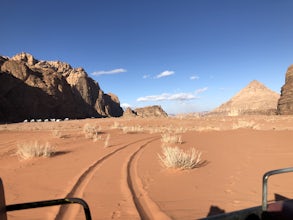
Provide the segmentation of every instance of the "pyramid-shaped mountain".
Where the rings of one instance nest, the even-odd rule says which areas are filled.
[[[251,82],[244,88],[234,96],[228,101],[212,111],[210,114],[215,115],[225,115],[229,116],[246,115],[269,115],[276,114],[277,104],[278,104],[278,100],[280,96],[279,94],[271,90],[261,83],[256,80]]]

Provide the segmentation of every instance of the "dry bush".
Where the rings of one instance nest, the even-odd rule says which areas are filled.
[[[84,125],[83,130],[84,133],[86,138],[91,139],[95,139],[93,140],[97,139],[97,136],[101,129],[100,126],[98,129],[94,126],[88,123]]]
[[[102,135],[94,134],[92,138],[94,143],[95,141],[96,143],[96,141],[104,139],[102,137]]]
[[[53,130],[52,133],[53,137],[60,138],[64,138],[64,137],[61,132],[62,131],[57,130]]]
[[[190,130],[202,132],[203,131],[218,131],[222,130],[218,127],[210,126],[202,126],[198,127],[194,127],[193,129]]]
[[[176,128],[175,127],[174,132],[178,134],[179,133],[187,133],[185,132],[189,129],[182,127],[178,127],[180,128]]]
[[[177,144],[177,143],[181,144],[183,143],[182,138],[180,135],[176,135],[168,133],[165,133],[161,135],[161,141],[162,143]]]
[[[158,154],[158,156],[163,166],[167,168],[184,169],[191,169],[199,167],[204,163],[201,159],[201,152],[196,150],[192,147],[189,151],[185,151],[177,147],[163,147],[162,150],[163,155]]]
[[[253,128],[251,129],[257,128],[257,126],[255,122],[251,121],[242,120],[238,120],[237,123],[233,123],[232,128],[232,129],[247,128]]]
[[[120,122],[115,121],[113,125],[110,127],[113,129],[120,129],[122,126],[118,123]]]
[[[110,146],[109,142],[110,140],[110,135],[109,133],[106,137],[104,144],[105,149],[106,148]]]
[[[127,127],[122,127],[123,133],[137,133],[142,132],[144,131],[143,127],[142,127],[139,125],[135,126]]]
[[[152,127],[148,128],[149,133],[151,134],[162,133],[163,131],[164,130],[160,127]]]
[[[52,147],[48,142],[45,144],[39,144],[38,141],[36,141],[34,142],[28,143],[18,144],[18,149],[16,153],[19,156],[23,159],[29,159],[37,157],[51,157],[55,152],[55,147]]]

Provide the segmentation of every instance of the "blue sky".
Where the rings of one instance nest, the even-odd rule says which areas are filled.
[[[271,89],[279,93],[285,81],[286,70],[293,62],[293,1],[289,0],[131,0],[86,0],[82,1],[54,0],[24,1],[10,0],[1,2],[0,15],[1,41],[0,54],[10,57],[22,51],[30,53],[39,60],[58,60],[69,63],[72,67],[83,67],[91,78],[97,81],[105,92],[115,93],[123,106],[139,107],[151,105],[161,105],[166,112],[170,114],[212,110],[229,99],[253,80],[258,80]]]

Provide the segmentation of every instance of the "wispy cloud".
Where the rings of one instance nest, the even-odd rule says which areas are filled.
[[[208,87],[204,87],[204,88],[199,89],[194,92],[197,94],[199,94],[204,92],[208,90]]]
[[[199,78],[200,77],[196,75],[192,75],[191,77],[190,75],[190,80],[198,80]]]
[[[155,76],[155,78],[158,78],[156,79],[169,76],[175,74],[175,72],[173,71],[166,70],[161,73]]]
[[[165,93],[157,95],[152,95],[138,98],[137,101],[139,102],[156,101],[177,101],[175,100],[181,101],[190,100],[199,98],[198,95],[198,94],[202,93],[208,89],[206,86],[205,88],[203,88],[199,89],[192,93],[177,93],[173,94]]]
[[[106,70],[96,71],[91,74],[97,76],[100,75],[104,75],[117,74],[127,72],[127,70],[122,68],[118,68],[118,69],[109,70],[105,71]]]
[[[147,75],[143,75],[143,79],[144,79],[150,78],[150,75],[146,74]]]

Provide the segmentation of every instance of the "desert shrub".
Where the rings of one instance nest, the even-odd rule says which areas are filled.
[[[106,148],[110,146],[109,142],[110,140],[110,135],[109,133],[106,137],[104,144],[105,149]]]
[[[120,122],[115,121],[111,127],[113,129],[120,129],[121,127],[122,126],[118,123]]]
[[[152,134],[158,133],[162,133],[163,131],[161,127],[152,127],[148,128],[149,133]]]
[[[181,127],[174,129],[174,132],[178,134],[179,133],[185,133],[187,130],[187,128]]]
[[[28,143],[18,144],[18,149],[16,153],[19,156],[23,159],[29,159],[37,157],[51,157],[55,152],[55,147],[52,147],[48,142],[45,144],[39,144],[38,141],[36,141],[34,142]]]
[[[101,130],[100,128],[98,129],[94,126],[88,123],[84,125],[83,130],[84,133],[86,138],[91,139],[96,139],[99,131]]]
[[[63,138],[64,137],[61,132],[62,131],[57,130],[53,130],[52,133],[53,136],[57,138]]]
[[[200,127],[196,127],[191,130],[202,132],[203,131],[218,131],[221,129],[219,127],[209,126],[198,126]]]
[[[127,127],[122,127],[123,133],[137,133],[142,132],[144,131],[143,127],[142,127],[139,125],[135,126]]]
[[[168,133],[165,133],[161,135],[161,142],[164,143],[172,143],[176,144],[177,143],[181,144],[183,143],[182,138],[180,135],[176,135]]]
[[[93,143],[94,142],[104,139],[102,137],[102,135],[94,134],[92,138],[93,139]]]
[[[192,169],[197,167],[201,167],[199,166],[202,165],[201,156],[201,152],[192,148],[188,151],[185,151],[177,147],[163,147],[162,150],[163,155],[158,154],[158,156],[163,166],[167,168],[184,169]]]
[[[232,128],[232,129],[247,128],[254,128],[256,126],[255,122],[251,121],[242,120],[238,120],[237,123],[233,123]]]

